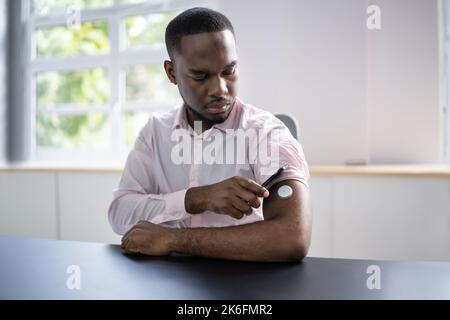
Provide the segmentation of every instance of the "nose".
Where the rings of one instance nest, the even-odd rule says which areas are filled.
[[[209,95],[212,96],[218,97],[222,97],[228,94],[228,91],[227,84],[226,80],[219,76],[220,77],[216,77],[211,81],[209,89]]]

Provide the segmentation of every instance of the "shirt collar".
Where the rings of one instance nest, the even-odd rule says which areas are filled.
[[[223,123],[215,124],[212,127],[220,130],[226,133],[226,129],[237,129],[239,122],[238,116],[243,105],[242,101],[237,97],[233,108],[228,117]],[[178,129],[182,128],[188,130],[190,127],[187,120],[187,109],[184,103],[178,108],[172,129]]]
[[[175,117],[174,124],[173,123],[172,129],[179,129],[181,128],[188,129],[188,126],[186,112],[186,108],[184,104],[184,102],[178,109]]]

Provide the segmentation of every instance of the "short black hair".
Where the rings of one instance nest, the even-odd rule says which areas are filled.
[[[229,30],[234,34],[234,29],[229,19],[221,13],[207,8],[196,7],[187,10],[181,13],[171,20],[166,29],[165,38],[166,48],[171,59],[173,59],[173,55],[174,49],[181,53],[181,48],[180,41],[183,36],[192,35],[209,32],[219,32]]]

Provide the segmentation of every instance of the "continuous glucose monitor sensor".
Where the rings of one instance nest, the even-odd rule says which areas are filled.
[[[284,199],[287,198],[291,197],[293,195],[293,191],[291,187],[287,185],[283,185],[278,189],[278,193],[277,191],[279,197]]]

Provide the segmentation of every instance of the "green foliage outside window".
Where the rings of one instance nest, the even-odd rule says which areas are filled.
[[[35,74],[36,92],[36,136],[37,146],[64,149],[80,150],[92,148],[97,149],[107,147],[110,143],[110,115],[109,111],[85,110],[94,106],[110,108],[110,86],[109,71],[107,67],[100,67],[70,71],[70,64],[67,71],[43,71]],[[61,25],[39,28],[34,31],[36,58],[49,61],[56,59],[80,56],[91,56],[108,55],[111,51],[107,21],[84,21],[77,27],[69,27]],[[154,104],[176,104],[178,95],[175,87],[169,83],[165,76],[161,60],[161,66],[143,64],[126,66],[123,70],[126,74],[126,100],[130,102],[141,102],[150,101]],[[164,34],[167,23],[174,17],[174,13],[126,17],[122,20],[125,39],[125,50],[143,48],[155,50],[164,50]],[[112,0],[33,0],[32,7],[34,14],[41,15],[65,12],[70,5],[80,8],[97,8],[119,3]],[[146,110],[124,113],[125,145],[131,147],[139,130],[146,122],[151,112]],[[140,0],[121,0],[120,3],[141,2]],[[69,109],[70,113],[60,112]],[[77,111],[80,107],[84,109]]]

